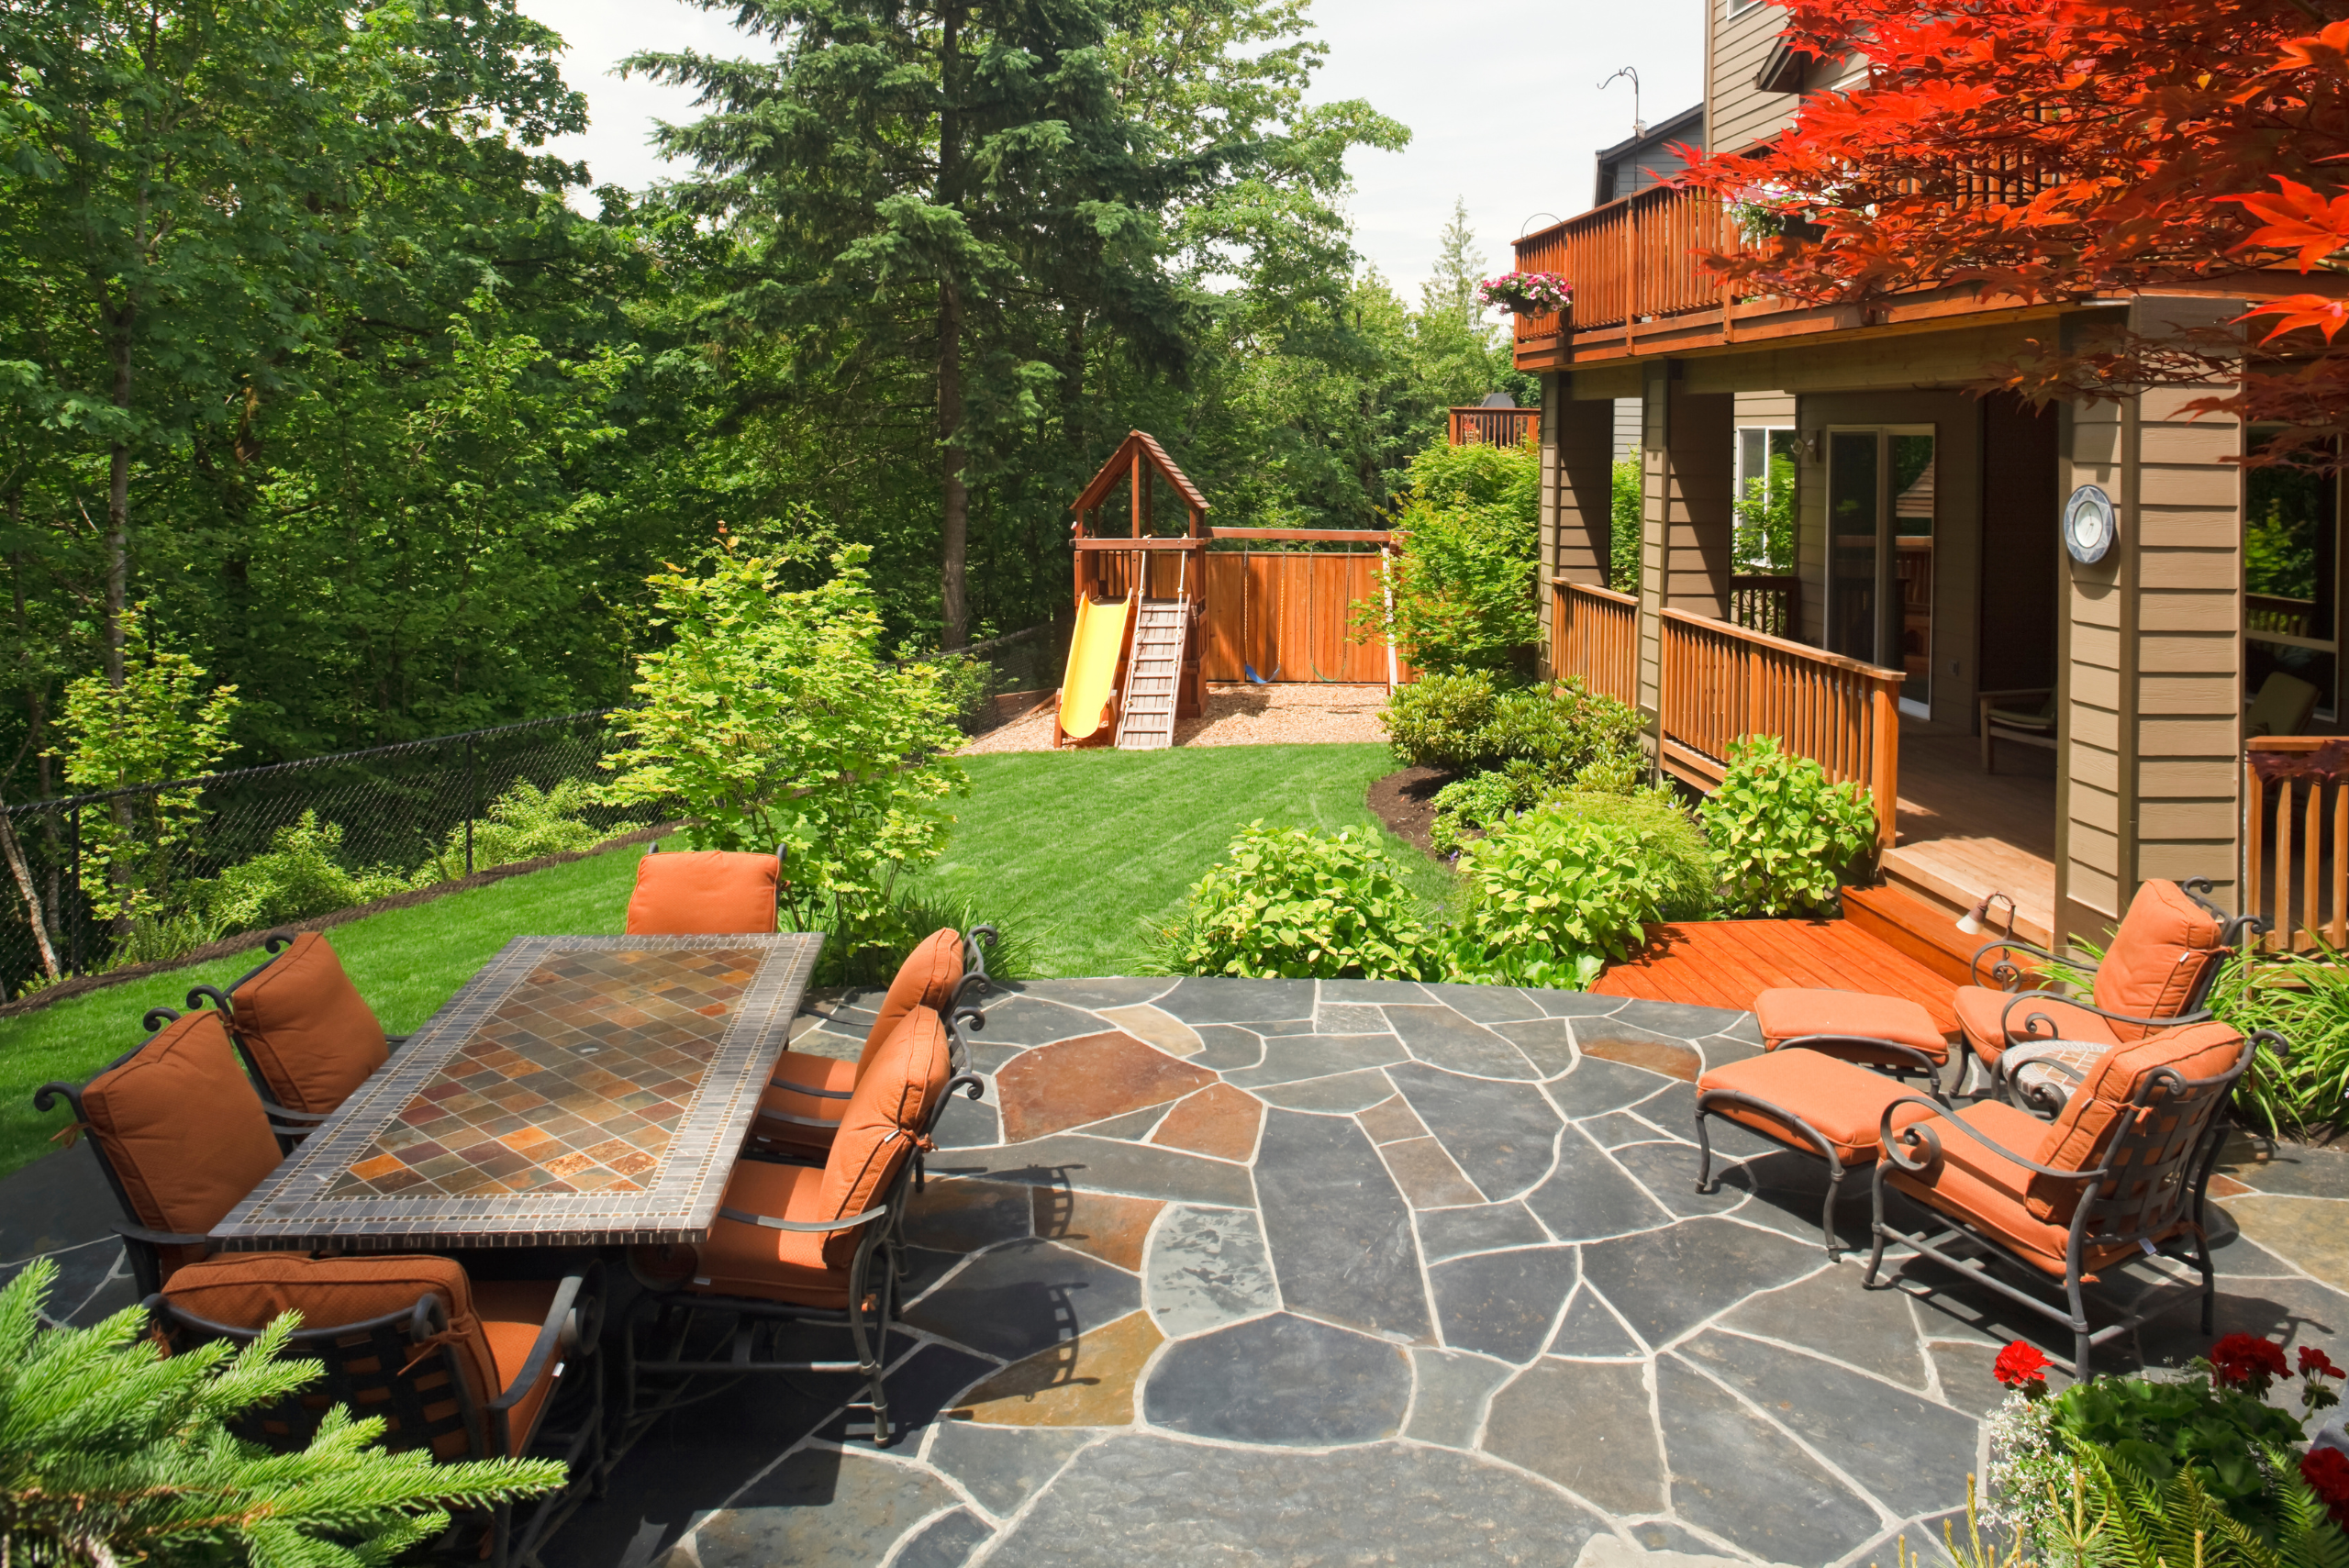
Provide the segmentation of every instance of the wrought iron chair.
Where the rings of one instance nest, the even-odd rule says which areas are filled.
[[[633,1435],[684,1399],[684,1385],[698,1373],[827,1373],[857,1374],[867,1396],[849,1405],[871,1412],[871,1426],[849,1429],[883,1448],[892,1439],[885,1379],[904,1269],[900,1235],[918,1150],[926,1144],[949,1097],[958,1090],[980,1099],[982,1081],[952,1066],[963,1055],[957,1020],[918,1006],[909,1011],[860,1079],[821,1168],[746,1155],[734,1167],[708,1240],[699,1246],[642,1247],[630,1251],[630,1264],[644,1289],[625,1332],[627,1406]],[[818,1360],[790,1353],[782,1329],[794,1322],[847,1333],[854,1359]]]
[[[226,991],[208,985],[195,986],[186,995],[187,1007],[217,1007],[276,1119],[295,1125],[318,1123],[340,1106],[407,1038],[389,1036],[347,974],[330,944],[322,933],[277,931],[264,940],[271,958],[233,983]]]
[[[858,1081],[905,1018],[917,1006],[956,1018],[964,1029],[980,1029],[985,1022],[974,1001],[992,987],[984,959],[998,937],[994,927],[981,924],[964,937],[945,927],[925,939],[903,962],[879,1008],[858,1059],[852,1062],[804,1052],[787,1052],[780,1058],[761,1103],[753,1135],[760,1142],[822,1159]],[[958,1057],[952,1071],[963,1071]]]
[[[566,1488],[527,1503],[518,1529],[514,1503],[502,1504],[477,1522],[488,1536],[480,1554],[495,1568],[530,1562],[540,1543],[590,1490],[600,1494],[607,1467],[600,1359],[596,1354],[603,1308],[601,1265],[553,1280],[474,1280],[452,1259],[422,1255],[323,1258],[273,1252],[219,1255],[182,1269],[145,1304],[158,1329],[175,1350],[215,1339],[248,1344],[284,1311],[302,1315],[289,1350],[320,1363],[320,1378],[304,1390],[239,1418],[238,1435],[277,1451],[306,1449],[332,1407],[386,1420],[385,1447],[396,1451],[422,1449],[444,1462],[538,1453],[564,1461],[573,1472]],[[469,1531],[449,1544],[473,1544]]]
[[[73,1112],[69,1135],[89,1134],[102,1171],[128,1221],[117,1225],[139,1290],[150,1295],[179,1269],[210,1254],[209,1230],[278,1165],[284,1149],[280,1137],[297,1137],[306,1129],[275,1126],[238,1061],[218,1013],[153,1010],[147,1018],[161,1029],[82,1085],[52,1081],[35,1093],[34,1108],[46,1114],[61,1097]]]
[[[640,859],[623,928],[627,934],[683,936],[773,933],[777,929],[783,853],[779,847],[773,854],[715,851],[658,852],[657,843]]]
[[[2102,1056],[2052,1126],[2000,1101],[1986,1100],[1954,1111],[1944,1103],[1906,1095],[1882,1111],[1873,1198],[1874,1245],[1863,1284],[1874,1285],[1888,1242],[1897,1240],[2073,1331],[2075,1380],[2086,1380],[2095,1347],[2154,1317],[2158,1307],[2091,1329],[2083,1288],[2099,1273],[2140,1254],[2169,1256],[2196,1267],[2201,1281],[2202,1332],[2213,1331],[2215,1278],[2200,1216],[2210,1174],[2226,1129],[2228,1098],[2262,1043],[2282,1050],[2281,1039],[2264,1032],[2248,1040],[2221,1022],[2202,1022],[2160,1030]],[[1886,1218],[1887,1190],[1897,1191],[1931,1211],[1948,1227],[1932,1237],[1900,1230]],[[2061,1309],[1991,1272],[1991,1261],[2064,1291]],[[1953,1242],[1980,1250],[1982,1261],[1946,1251]],[[2190,1237],[2190,1257],[2169,1251]]]
[[[1986,944],[1976,951],[1969,966],[1976,983],[1958,988],[1954,1005],[1961,1028],[1976,1057],[1995,1072],[1999,1055],[2010,1046],[2032,1040],[2064,1040],[2102,1051],[2172,1026],[2207,1019],[2206,1000],[2227,956],[2251,932],[2266,929],[2256,916],[2232,917],[2208,899],[2210,880],[2198,877],[2182,884],[2154,879],[2142,884],[2103,959],[2092,967],[2092,996],[2087,1002],[2020,988],[2025,977],[2024,962],[2064,962],[2070,967],[2084,967],[2011,936]],[[1999,953],[1986,974],[1983,961]]]

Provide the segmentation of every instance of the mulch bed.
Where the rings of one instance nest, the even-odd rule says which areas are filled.
[[[206,962],[260,947],[273,931],[321,930],[380,913],[412,906],[512,877],[656,840],[676,830],[677,824],[666,824],[619,835],[586,850],[557,853],[485,869],[466,877],[398,894],[371,903],[258,930],[241,933],[197,947],[172,959],[120,968],[97,974],[73,976],[35,993],[0,1004],[0,1019],[29,1013],[81,995]]]
[[[1440,863],[1444,860],[1433,851],[1431,835],[1435,811],[1433,796],[1453,775],[1434,767],[1421,765],[1406,768],[1374,781],[1366,793],[1366,806],[1389,829]]]

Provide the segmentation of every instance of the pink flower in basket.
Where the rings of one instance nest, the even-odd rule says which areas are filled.
[[[1572,283],[1561,274],[1547,272],[1512,272],[1481,282],[1478,292],[1481,304],[1499,308],[1513,315],[1538,315],[1564,311],[1572,300]]]

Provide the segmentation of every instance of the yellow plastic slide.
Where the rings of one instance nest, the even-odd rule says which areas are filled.
[[[1097,605],[1088,596],[1079,602],[1057,721],[1063,733],[1073,740],[1083,740],[1094,734],[1107,719],[1119,657],[1132,607],[1130,598]]]

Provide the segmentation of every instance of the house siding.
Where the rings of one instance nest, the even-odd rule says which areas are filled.
[[[1801,97],[1798,94],[1763,92],[1753,81],[1784,24],[1784,13],[1776,5],[1756,5],[1733,17],[1729,14],[1730,0],[1709,0],[1706,148],[1709,152],[1733,151],[1777,133],[1791,124]]]

